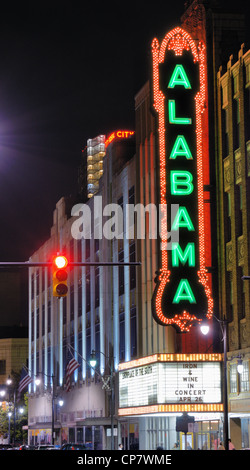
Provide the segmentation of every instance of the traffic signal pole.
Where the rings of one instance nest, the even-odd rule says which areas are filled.
[[[69,262],[69,267],[94,266],[140,266],[142,262]],[[3,267],[3,268],[8,267],[20,267],[20,268],[24,267],[28,268],[37,267],[48,267],[52,266],[53,262],[28,262],[30,261],[22,262],[1,262],[0,260],[0,268]]]

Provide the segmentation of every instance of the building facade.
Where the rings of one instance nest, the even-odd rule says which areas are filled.
[[[250,289],[249,280],[243,280],[245,276],[249,276],[249,227],[250,182],[249,159],[249,130],[250,118],[249,114],[250,58],[250,51],[245,49],[243,44],[237,57],[230,56],[226,70],[221,68],[218,74],[218,159],[217,163],[218,179],[218,224],[219,275],[220,283],[219,288],[221,312],[226,312],[228,323],[228,361],[229,393],[229,414],[232,435],[238,446],[249,447],[249,401],[250,397],[249,376],[250,316]],[[237,371],[237,362],[240,358],[243,362],[243,371],[240,375]]]

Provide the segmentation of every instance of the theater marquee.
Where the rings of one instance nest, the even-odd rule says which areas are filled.
[[[181,355],[163,354],[148,357],[139,365],[135,366],[137,361],[121,365],[119,372],[119,415],[142,414],[161,412],[201,411],[222,411],[221,376],[221,354],[205,354]]]

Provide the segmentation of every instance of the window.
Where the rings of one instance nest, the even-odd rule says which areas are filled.
[[[234,74],[233,81],[233,88],[234,94],[237,94],[239,90],[239,74],[235,75]]]
[[[125,313],[123,312],[122,311],[119,315],[119,357],[120,362],[123,362],[125,359]]]
[[[89,361],[91,356],[91,330],[92,329],[88,328],[86,330],[86,361]]]
[[[135,204],[135,199],[134,186],[132,186],[129,190],[129,204]]]
[[[243,231],[242,220],[242,186],[241,184],[237,185],[239,184],[235,185],[235,196],[236,214],[237,214],[235,219],[236,225],[236,235],[237,237],[241,235],[242,235]]]
[[[36,326],[37,330],[36,331],[36,337],[38,340],[39,336],[39,308],[37,308],[36,315]]]
[[[225,107],[228,103],[228,85],[226,82],[225,86],[222,86],[222,106]]]
[[[132,358],[137,356],[137,326],[136,311],[136,307],[134,307],[131,309],[130,316],[131,335],[131,356]]]
[[[86,268],[86,277],[85,275],[86,283],[86,312],[90,311],[90,279],[90,268],[88,265]]]
[[[89,261],[90,259],[90,239],[86,239],[85,242],[85,257],[86,261]]]
[[[78,317],[82,316],[82,284],[79,280],[78,285]]]
[[[124,266],[119,266],[119,296],[124,294]],[[118,260],[120,263],[124,263],[124,252],[122,249],[118,254]]]
[[[239,317],[240,319],[245,318],[245,313],[246,315],[245,308],[245,294],[244,290],[245,288],[245,284],[246,283],[242,282],[242,276],[244,275],[243,268],[238,266],[237,269],[237,280],[238,288],[237,292],[239,309]]]
[[[43,269],[41,270],[42,276],[42,291],[46,290],[45,289],[45,269]]]
[[[74,261],[74,239],[71,239],[70,242],[70,248],[69,246],[70,250],[70,261]]]
[[[74,285],[71,285],[70,288],[70,320],[73,320],[74,318]]]
[[[229,192],[227,192],[226,191],[224,200],[225,202],[225,241],[228,242],[231,240],[231,197]]]
[[[249,363],[248,361],[244,361],[243,364],[243,371],[240,375],[239,373],[240,381],[240,392],[245,392],[249,391]]]
[[[234,150],[238,149],[240,146],[240,103],[239,99],[234,99],[233,102],[233,126],[234,140]]]
[[[247,64],[246,65],[246,69],[245,67],[246,73],[246,84],[250,83],[250,63],[249,63]]]
[[[81,240],[77,240],[77,261],[80,262],[82,261],[82,240],[80,239]]]
[[[229,154],[229,121],[228,108],[225,108],[223,113],[222,116],[222,130],[223,128],[222,134],[222,138],[223,154],[223,158],[227,157]]]
[[[34,312],[32,309],[31,318],[31,340],[34,341]]]
[[[43,303],[42,308],[42,336],[46,335],[45,334],[45,306]]]
[[[237,393],[237,364],[231,364],[230,367],[230,393]]]
[[[98,319],[97,318],[98,323],[95,324],[95,347],[97,358],[98,363],[100,364],[100,324]]]
[[[130,266],[130,290],[134,289],[136,286],[136,266]],[[129,248],[130,256],[130,262],[135,262],[136,260],[135,243],[134,241],[130,246]]]
[[[36,295],[39,295],[39,270],[37,270],[36,273]]]
[[[0,375],[5,375],[6,373],[6,360],[0,360]]]
[[[34,297],[34,274],[32,274],[31,277],[31,298],[33,301]]]
[[[51,303],[49,300],[48,305],[48,333],[52,332],[51,331]]]

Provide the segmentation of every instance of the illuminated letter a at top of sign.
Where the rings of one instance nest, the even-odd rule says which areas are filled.
[[[186,90],[187,89],[191,89],[191,86],[185,70],[183,66],[179,64],[177,64],[173,72],[169,82],[168,88],[173,88],[176,86],[184,86]]]

